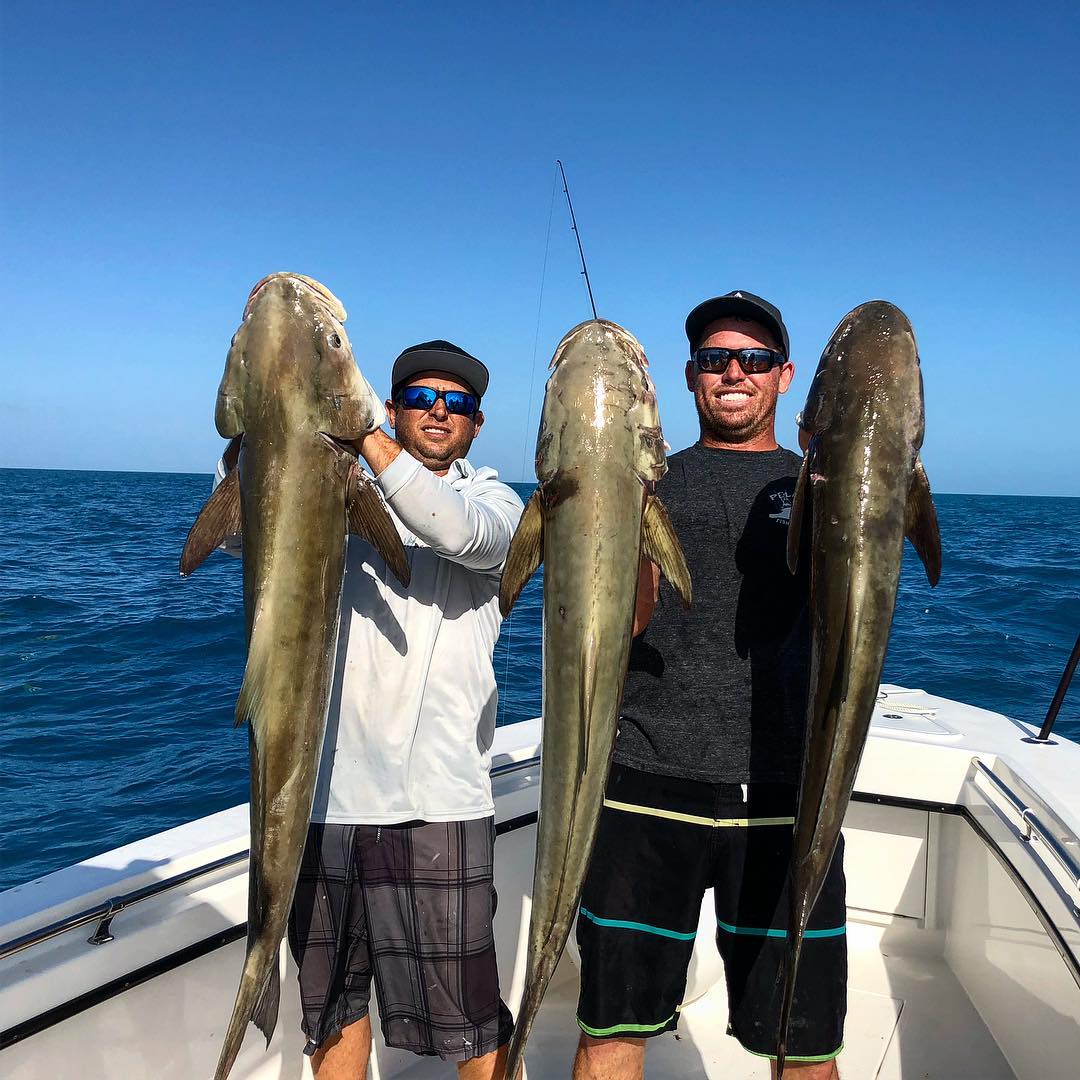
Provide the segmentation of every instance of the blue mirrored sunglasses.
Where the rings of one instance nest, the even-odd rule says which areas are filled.
[[[479,399],[472,393],[450,390],[440,390],[425,386],[415,385],[403,388],[397,395],[398,403],[404,407],[410,409],[429,411],[439,399],[443,400],[449,414],[472,416],[478,411]]]

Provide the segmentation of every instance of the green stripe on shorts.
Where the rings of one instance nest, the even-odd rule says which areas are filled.
[[[830,1061],[835,1059],[841,1052],[844,1048],[844,1044],[843,1043],[834,1051],[828,1054],[813,1056],[803,1056],[791,1054],[786,1055],[785,1060],[790,1062],[819,1063]],[[751,1055],[775,1061],[776,1055],[757,1052],[744,1047]]]
[[[579,1026],[585,1033],[594,1037],[600,1037],[623,1033],[632,1034],[642,1034],[655,1033],[668,1025],[675,1016],[671,1016],[657,1024],[618,1024],[604,1028],[598,1028],[590,1027],[578,1018],[577,1022]]]

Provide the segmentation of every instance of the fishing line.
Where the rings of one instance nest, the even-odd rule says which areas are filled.
[[[553,174],[544,252],[540,281],[537,313],[530,373],[529,391],[522,456],[522,477],[524,482],[529,443],[529,435],[535,383],[536,363],[540,330],[543,298],[550,245],[551,228],[556,190],[556,178]],[[504,668],[502,684],[505,692],[500,698],[497,710],[496,725],[504,706],[506,696],[508,673],[513,633],[514,616],[517,604],[510,612],[506,629],[506,648],[504,658]]]
[[[550,243],[551,228],[556,189],[556,181],[553,175],[549,214],[539,291],[539,296],[530,374],[529,392],[522,457],[522,471],[523,481],[526,474],[526,466],[529,443],[529,435],[535,382],[536,362],[541,321],[542,306]]]

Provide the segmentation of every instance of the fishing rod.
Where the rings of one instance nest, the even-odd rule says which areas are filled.
[[[571,219],[572,229],[575,235],[582,267],[581,274],[584,278],[594,319],[598,317],[583,249],[580,233],[576,223],[576,219],[562,161],[557,158],[556,163],[562,176],[564,191]]]
[[[1080,662],[1080,634],[1077,639],[1064,670],[1057,689],[1039,734],[1033,741],[1046,743],[1049,739],[1056,719],[1075,672]]]
[[[539,292],[536,327],[530,376],[529,392],[522,460],[522,475],[525,475],[536,366],[536,358],[540,333],[542,308],[547,270],[555,187],[553,182]],[[564,192],[581,262],[580,275],[584,278],[594,320],[598,317],[582,243],[570,194],[564,167],[560,158],[555,161],[562,179]],[[503,689],[497,708],[496,725],[499,717],[504,712],[512,640],[513,636],[515,607],[510,614],[506,630],[506,649],[504,654]]]

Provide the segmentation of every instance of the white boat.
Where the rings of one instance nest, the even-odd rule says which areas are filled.
[[[1077,1080],[1080,1068],[1080,747],[1059,735],[1037,744],[1031,728],[997,714],[901,687],[883,686],[846,826],[850,971],[846,1046],[838,1062],[844,1080]],[[0,1076],[7,1078],[207,1078],[213,1073],[241,970],[247,885],[247,806],[239,806],[112,851],[0,894]],[[498,730],[492,766],[497,808],[496,883],[500,894],[496,930],[504,996],[513,1009],[522,991],[539,776],[539,720]],[[747,1054],[726,1034],[725,984],[715,947],[712,900],[706,896],[679,1029],[649,1041],[649,1078],[767,1078],[768,1062]],[[568,1077],[576,1040],[577,959],[571,943],[557,973],[528,1048],[527,1067],[532,1080]],[[252,1027],[232,1075],[243,1080],[308,1077],[291,959],[283,947],[284,990],[278,1027],[268,1049]],[[452,1067],[385,1048],[376,1034],[371,1073],[375,1080],[452,1076]]]

